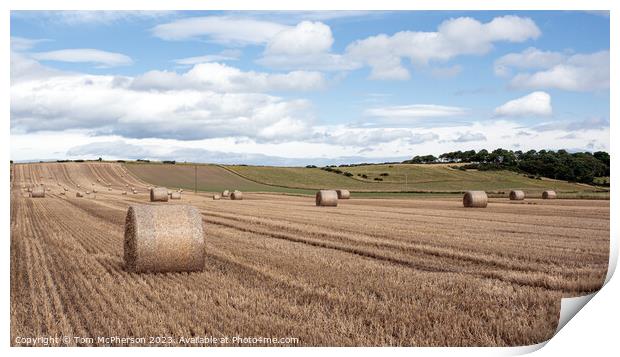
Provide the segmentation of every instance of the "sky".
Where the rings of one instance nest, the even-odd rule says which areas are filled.
[[[118,159],[144,159],[273,165],[293,165],[398,161],[421,155],[475,149],[609,151],[609,67],[610,26],[608,13],[565,11],[278,11],[11,11],[11,159],[18,161],[91,158]]]

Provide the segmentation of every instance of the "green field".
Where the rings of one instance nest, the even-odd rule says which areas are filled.
[[[318,189],[330,189],[345,188],[355,192],[357,197],[413,197],[428,193],[450,195],[458,194],[466,190],[484,190],[492,194],[504,195],[511,189],[522,189],[530,196],[538,196],[543,190],[550,189],[556,190],[561,197],[582,198],[609,198],[609,191],[586,185],[546,179],[533,179],[523,175],[508,171],[465,171],[452,168],[447,165],[417,165],[413,164],[369,165],[338,168],[350,172],[355,176],[350,177],[316,168],[231,165],[227,166],[198,164],[197,182],[199,191],[216,192],[235,189],[251,192],[278,192],[300,194],[312,194]],[[138,177],[147,182],[172,188],[194,189],[194,164],[187,164],[127,163],[126,167]],[[383,178],[382,182],[374,181],[375,177]],[[362,174],[367,175],[367,179],[360,178]]]
[[[594,187],[586,185],[546,179],[532,179],[520,174],[508,171],[465,171],[452,168],[447,165],[392,164],[394,165],[368,165],[352,167],[340,167],[339,170],[351,172],[354,176],[350,177],[316,168],[297,168],[242,166],[225,166],[229,169],[251,180],[281,186],[300,188],[347,188],[354,191],[430,192],[458,192],[466,190],[483,190],[495,192],[513,189],[521,189],[531,194],[539,193],[547,189],[551,189],[561,192],[584,192],[601,190]],[[380,182],[374,181],[375,177],[384,179]],[[364,179],[357,175],[365,174],[368,178]],[[388,176],[379,176],[386,172]]]

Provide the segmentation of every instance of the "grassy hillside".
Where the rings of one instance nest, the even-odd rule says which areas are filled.
[[[595,191],[595,187],[561,181],[531,179],[523,175],[508,171],[464,171],[451,168],[447,165],[431,165],[396,164],[392,165],[369,165],[339,168],[340,170],[351,172],[354,176],[350,177],[314,168],[296,168],[241,166],[225,166],[229,169],[251,180],[276,185],[300,188],[346,188],[356,191],[455,191],[472,190],[503,191],[513,189],[522,189],[531,193],[539,193],[546,189],[552,189],[562,192],[572,192]],[[376,177],[383,179],[381,182],[375,181]],[[362,178],[361,175],[367,175],[367,179]],[[379,176],[387,172],[388,176]]]

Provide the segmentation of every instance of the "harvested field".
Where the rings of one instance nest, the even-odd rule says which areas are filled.
[[[150,274],[129,273],[123,267],[123,239],[125,218],[129,204],[149,202],[149,185],[126,171],[122,166],[110,163],[15,164],[11,195],[11,344],[17,336],[111,336],[142,337],[161,336],[185,337],[198,336],[271,336],[299,338],[295,346],[501,346],[534,344],[550,338],[557,326],[561,297],[584,295],[600,288],[607,270],[610,228],[609,200],[541,200],[512,201],[490,197],[487,209],[475,210],[464,208],[460,197],[415,199],[365,199],[355,197],[339,202],[337,207],[316,207],[314,197],[244,192],[243,201],[213,200],[213,194],[184,192],[183,203],[197,207],[202,216],[205,238],[205,263],[203,272]],[[24,185],[60,183],[74,193],[80,184],[85,188],[98,179],[112,187],[97,194],[97,200],[86,200],[50,192],[44,200],[27,199],[19,189]],[[139,190],[137,195],[121,195],[128,185]],[[68,344],[103,345],[96,342],[72,342]]]

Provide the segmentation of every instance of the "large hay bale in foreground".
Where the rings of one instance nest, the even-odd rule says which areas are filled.
[[[509,195],[509,199],[512,200],[523,200],[525,199],[525,195],[524,191],[518,190],[511,190]]]
[[[542,193],[542,198],[545,199],[556,199],[557,197],[557,195],[555,191],[551,190],[547,190]]]
[[[221,195],[223,197],[229,197],[230,195],[230,194],[229,190],[224,190]]]
[[[124,247],[124,255],[125,269],[131,272],[165,272],[198,271],[203,270],[205,259],[205,246],[202,223],[202,217],[196,208],[186,205],[131,205],[127,212],[125,224]]]
[[[315,199],[316,203],[316,206],[337,206],[338,202],[338,195],[336,191],[332,190],[321,190],[316,193]]]
[[[350,197],[350,193],[348,190],[338,189],[340,190],[336,190],[338,197],[338,199],[349,199]]]
[[[171,192],[170,197],[170,199],[174,199],[179,200],[181,199],[181,193],[179,192]]]
[[[150,193],[150,201],[153,202],[167,202],[168,200],[168,190],[164,187],[154,187],[156,188],[151,188]]]
[[[213,196],[213,200],[220,200],[221,198],[222,197],[218,194],[214,194]]]
[[[488,199],[487,195],[485,191],[466,191],[463,197],[463,203],[464,207],[484,208],[487,207]]]
[[[44,198],[45,196],[45,188],[42,186],[35,186],[32,190],[30,194],[30,197],[35,198]]]
[[[241,200],[243,199],[243,195],[241,191],[234,190],[236,191],[232,192],[230,196],[231,200]]]

